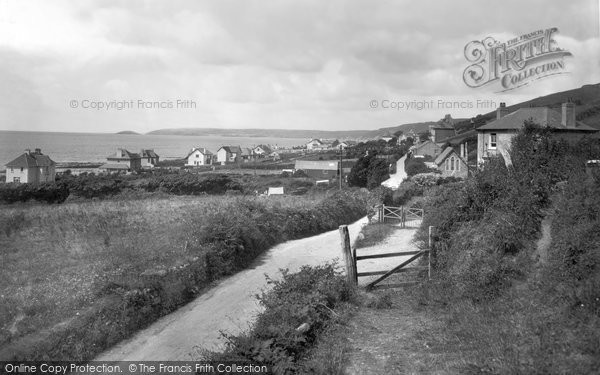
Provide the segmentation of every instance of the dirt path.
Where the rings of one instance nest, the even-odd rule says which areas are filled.
[[[323,234],[299,240],[291,241],[278,245],[260,257],[252,267],[224,280],[214,288],[179,310],[162,318],[146,329],[139,332],[132,338],[123,342],[99,356],[96,360],[108,361],[119,360],[185,360],[198,359],[197,347],[215,349],[224,344],[220,332],[238,333],[249,328],[260,308],[254,296],[266,286],[265,274],[274,277],[279,276],[279,269],[288,268],[293,271],[304,265],[317,265],[341,256],[339,230],[334,230]],[[364,218],[349,226],[352,243],[367,220]]]
[[[386,186],[392,189],[397,189],[398,187],[407,176],[406,172],[405,172],[404,168],[406,157],[405,155],[397,161],[396,166],[396,173],[390,176],[390,178],[381,183],[384,186]]]
[[[357,256],[366,255],[419,250],[412,240],[417,230],[416,228],[406,229],[402,229],[398,228],[382,242],[376,245],[364,248],[357,249]],[[357,262],[357,266],[358,272],[364,272],[388,270],[398,265],[412,256],[410,255],[406,256],[386,258],[370,259],[361,260]],[[380,276],[359,277],[359,285],[365,285],[374,280]],[[394,276],[391,280],[397,277]]]
[[[374,296],[386,294],[391,307],[379,308],[360,307],[348,323],[348,339],[349,347],[347,352],[345,374],[410,374],[429,373],[432,368],[439,368],[441,373],[458,373],[452,369],[457,360],[438,348],[432,337],[428,337],[422,332],[433,332],[445,329],[443,321],[434,318],[422,311],[418,312],[413,302],[407,301],[407,289],[392,289],[372,292]],[[416,245],[411,241],[417,229],[398,229],[382,243],[372,247],[357,250],[358,255],[366,254],[417,250]],[[410,256],[360,261],[358,267],[359,272],[365,271],[384,270],[399,264]],[[406,281],[411,276],[395,275],[388,282]],[[375,277],[358,281],[363,285]]]

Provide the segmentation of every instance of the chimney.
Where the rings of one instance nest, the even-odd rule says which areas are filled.
[[[465,161],[468,160],[468,142],[464,142],[464,157]]]
[[[460,156],[461,158],[464,157],[464,144],[461,143],[460,146]]]
[[[575,128],[576,126],[575,115],[575,106],[573,102],[569,99],[567,102],[562,104],[562,119],[561,124],[566,127],[569,128]]]
[[[506,106],[505,102],[501,102],[500,105],[500,106],[497,110],[497,119],[499,119],[503,117],[507,114],[508,114],[508,110]]]
[[[31,150],[29,149],[25,149],[25,153],[27,154],[31,154]]]
[[[35,148],[35,153],[37,154],[41,154],[39,155],[43,154],[41,152],[41,148]]]
[[[123,157],[123,150],[119,148],[118,148],[116,152],[116,157]]]

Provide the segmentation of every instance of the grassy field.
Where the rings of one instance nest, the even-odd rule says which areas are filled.
[[[194,297],[216,279],[245,267],[259,254],[277,242],[321,232],[364,215],[364,202],[356,195],[339,196],[330,194],[317,197],[274,197],[266,198],[223,196],[190,197],[184,196],[155,199],[90,201],[57,205],[11,205],[0,208],[0,255],[3,267],[0,277],[0,359],[87,359]]]

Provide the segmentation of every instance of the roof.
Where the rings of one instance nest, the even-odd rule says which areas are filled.
[[[448,143],[453,145],[457,145],[461,143],[466,139],[477,135],[477,131],[475,130],[469,130],[467,131],[451,137],[446,138],[436,143],[443,145],[444,143]]]
[[[435,160],[434,163],[439,166],[440,164],[444,162],[444,160],[452,154],[454,153],[458,156],[453,148],[453,147],[448,146]]]
[[[192,148],[186,157],[186,158],[193,154],[194,152],[198,151],[204,155],[213,155],[212,153],[205,148],[201,147],[197,147],[199,148]]]
[[[272,151],[269,146],[265,145],[261,145],[263,144],[257,146],[253,149],[261,148],[265,153],[270,153]]]
[[[121,151],[123,156],[117,156],[116,152],[107,157],[107,160],[115,159],[118,160],[127,160],[136,159],[140,158],[140,154],[132,153],[125,149],[117,149]]]
[[[221,149],[225,149],[227,153],[229,153],[233,154],[233,153],[237,154],[241,154],[242,152],[240,146],[223,146],[218,150],[220,151]]]
[[[562,114],[556,111],[546,107],[532,107],[530,108],[521,108],[517,110],[478,128],[477,131],[494,130],[519,130],[524,126],[524,122],[531,119],[537,124],[559,130],[579,131],[588,132],[595,132],[598,130],[576,120],[576,127],[567,127],[562,124]]]
[[[317,139],[312,139],[308,142],[307,143],[317,142],[321,144],[323,144],[323,142],[321,140]]]
[[[99,169],[114,169],[125,170],[129,170],[130,168],[129,166],[125,164],[115,163],[107,163],[100,166]]]
[[[338,161],[318,161],[300,160],[296,160],[295,165],[295,170],[333,170],[338,171]]]
[[[423,142],[413,146],[412,145],[411,149],[416,150],[417,150],[423,147],[428,144],[434,144],[432,145],[436,146],[438,145],[430,140],[428,140]]]
[[[248,148],[241,148],[241,155],[244,156],[249,156],[253,155],[253,153],[252,149]]]
[[[55,165],[55,162],[51,160],[48,156],[40,153],[24,153],[18,157],[10,162],[6,164],[6,167],[28,168],[33,167],[40,167],[51,166]]]
[[[141,153],[141,157],[148,158],[148,157],[152,158],[156,158],[160,157],[151,149],[147,149],[149,150],[142,150]]]

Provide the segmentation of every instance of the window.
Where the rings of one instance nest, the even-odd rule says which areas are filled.
[[[13,182],[18,183],[20,183],[20,177],[14,177],[13,180]]]
[[[460,169],[460,159],[457,159],[456,168],[457,171],[461,170]]]
[[[10,171],[11,169],[11,172],[14,172],[13,168],[11,167]]]
[[[449,167],[450,161],[449,159],[446,159],[445,168],[446,171],[450,170],[450,165]]]
[[[453,157],[452,156],[450,160],[451,170],[454,170],[455,168],[455,158]]]
[[[196,154],[196,158],[199,158],[199,154]]]
[[[492,149],[496,149],[497,145],[497,134],[495,133],[491,133],[490,136],[490,148]]]
[[[23,172],[23,167],[22,168],[21,166],[20,171]]]

